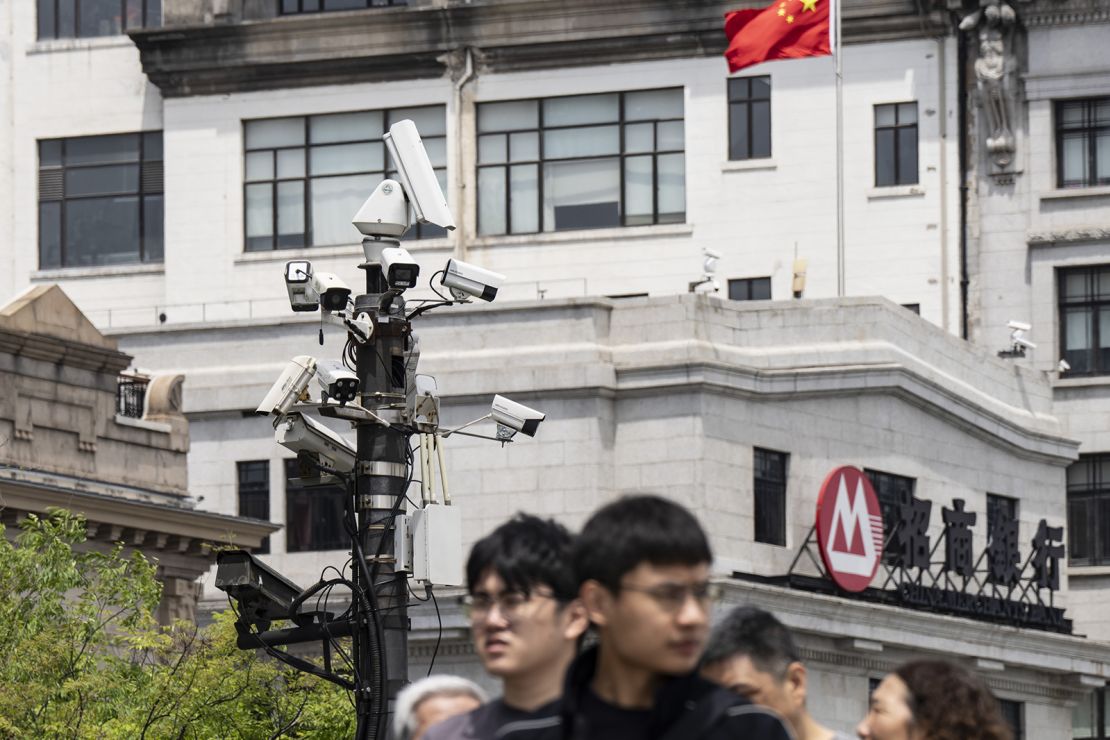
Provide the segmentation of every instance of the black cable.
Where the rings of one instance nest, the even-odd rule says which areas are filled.
[[[441,615],[432,585],[427,583],[426,588],[426,592],[431,599],[436,612],[438,625],[436,642],[428,669],[427,676],[431,675],[438,652],[441,644],[443,633],[443,627]]]
[[[445,273],[445,269],[441,269],[430,276],[429,281],[429,286],[430,290],[434,293],[441,299],[445,301],[449,300],[434,287],[434,279],[437,275],[441,275]]]

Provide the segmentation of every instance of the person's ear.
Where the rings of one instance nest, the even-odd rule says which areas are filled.
[[[575,599],[565,606],[566,621],[563,632],[564,638],[570,641],[576,641],[585,633],[589,626],[590,622],[586,609],[581,599]]]
[[[785,684],[787,692],[794,706],[801,707],[805,706],[808,684],[808,677],[807,670],[804,664],[798,661],[794,661],[787,666],[785,680]]]
[[[580,587],[579,598],[589,622],[599,627],[605,627],[609,621],[608,617],[612,602],[612,595],[600,582],[591,579],[584,582]]]

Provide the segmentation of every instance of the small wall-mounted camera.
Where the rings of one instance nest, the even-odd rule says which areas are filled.
[[[539,425],[545,418],[545,414],[500,395],[495,395],[492,404],[491,414],[494,422],[513,431],[522,433],[530,437],[534,437]]]
[[[505,279],[504,275],[453,258],[448,260],[442,274],[441,284],[449,288],[452,295],[456,300],[466,300],[471,296],[487,301],[493,301],[500,287]]]

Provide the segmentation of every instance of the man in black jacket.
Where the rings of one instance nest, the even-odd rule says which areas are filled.
[[[778,716],[697,676],[695,670],[709,631],[709,610],[715,593],[708,576],[712,555],[703,530],[690,512],[671,501],[653,496],[624,497],[600,509],[589,520],[573,546],[573,561],[581,600],[598,636],[598,645],[584,652],[569,668],[564,691],[562,738],[581,740],[788,740],[792,736]]]

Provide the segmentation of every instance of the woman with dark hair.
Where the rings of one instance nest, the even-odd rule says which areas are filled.
[[[857,735],[865,740],[1012,740],[1012,733],[1002,716],[998,703],[985,685],[964,668],[949,662],[938,660],[920,660],[904,664],[886,676],[872,694],[868,716],[857,726]]]

